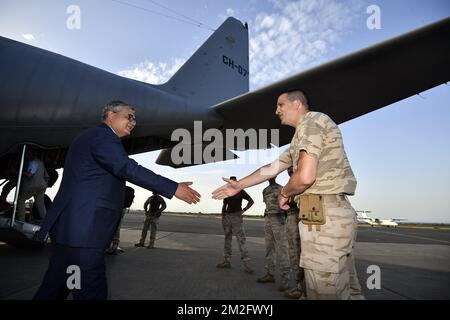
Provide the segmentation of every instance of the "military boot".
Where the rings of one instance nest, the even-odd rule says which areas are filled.
[[[152,239],[147,247],[147,249],[153,249],[154,247],[154,240]]]
[[[301,284],[296,284],[298,285],[290,290],[285,291],[284,296],[290,299],[304,299],[306,298],[306,294],[304,289],[302,288]]]
[[[230,268],[231,266],[230,260],[226,258],[224,258],[224,260],[220,263],[215,266],[218,268]]]
[[[251,267],[249,262],[247,261],[245,261],[244,264],[244,271],[249,274],[252,274],[253,273],[253,269]]]
[[[144,247],[144,243],[142,242],[138,242],[140,243],[137,243],[133,246],[138,247]]]
[[[272,274],[268,273],[262,277],[258,278],[257,281],[257,282],[262,283],[274,283],[275,281],[275,280]]]
[[[281,279],[280,284],[278,286],[278,291],[282,291],[281,292],[285,291],[289,289],[289,276],[287,275],[283,275]]]

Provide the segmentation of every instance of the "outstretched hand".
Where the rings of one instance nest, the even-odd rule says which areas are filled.
[[[233,196],[242,190],[239,188],[239,184],[237,181],[226,178],[221,178],[228,183],[224,185],[217,189],[212,192],[212,198],[215,199],[220,200],[229,197]]]
[[[190,204],[195,204],[200,201],[201,196],[198,192],[188,186],[193,184],[191,183],[193,182],[183,182],[179,183],[175,193],[175,197]]]
[[[281,192],[279,195],[278,201],[279,199],[279,207],[283,210],[287,210],[291,207],[290,206],[289,204],[292,202],[292,198],[290,197],[285,197],[281,195]]]

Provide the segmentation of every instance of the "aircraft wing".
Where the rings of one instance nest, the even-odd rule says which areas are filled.
[[[326,113],[338,124],[350,120],[444,83],[450,80],[450,17],[432,24],[314,68],[255,91],[241,95],[212,107],[224,120],[224,129],[233,128],[280,129],[280,146],[290,142],[294,129],[282,125],[275,113],[277,96],[282,92],[297,88],[302,89],[308,95],[312,110]]]

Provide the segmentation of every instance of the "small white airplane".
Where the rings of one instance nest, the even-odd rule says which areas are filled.
[[[366,214],[372,212],[370,211],[357,211],[358,215],[357,219],[359,223],[364,224],[368,224],[371,226],[382,226],[393,227],[397,227],[398,225],[397,221],[402,221],[407,219],[391,219],[393,218],[388,219],[376,218],[370,217]]]

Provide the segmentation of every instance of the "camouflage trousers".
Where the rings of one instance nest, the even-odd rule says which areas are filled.
[[[304,268],[306,284],[307,294],[308,299],[335,299],[344,300],[349,299],[351,294],[358,294],[355,292],[361,289],[359,283],[356,273],[352,251],[356,237],[357,227],[356,213],[345,195],[325,195],[323,198],[323,207],[326,218],[326,223],[318,230],[314,225],[310,231],[308,226],[300,222],[299,225],[302,247],[300,261],[300,266]]]
[[[244,230],[243,225],[243,219],[242,214],[234,213],[232,214],[226,214],[222,216],[222,224],[224,231],[225,238],[224,243],[224,259],[230,261],[232,253],[232,235],[234,234],[237,240],[241,256],[242,261],[249,261],[250,259],[246,245],[246,239]]]
[[[287,223],[287,239],[289,247],[289,252],[291,267],[291,269],[295,275],[297,284],[304,279],[304,273],[303,269],[299,267],[300,260],[301,244],[300,240],[299,227],[298,210],[294,213],[288,213],[286,221]]]
[[[265,224],[264,229],[265,233],[266,261],[266,269],[268,274],[274,274],[275,268],[275,261],[277,262],[283,278],[289,279],[290,269],[290,264],[287,238],[286,219],[284,214],[273,214],[265,216]],[[273,258],[276,254],[276,259]]]
[[[150,227],[150,243],[154,243],[155,241],[157,231],[157,227],[159,222],[159,218],[154,215],[147,214],[144,223],[141,235],[140,243],[144,244],[149,229]]]
[[[122,211],[122,215],[121,216],[115,233],[111,244],[110,247],[110,248],[115,249],[117,248],[120,242],[120,231],[123,218],[124,214],[129,210],[124,208]]]

